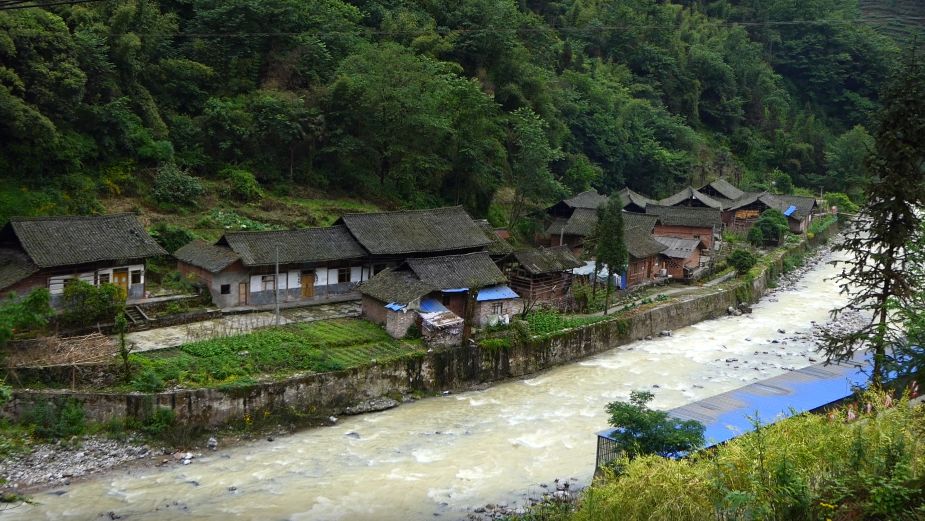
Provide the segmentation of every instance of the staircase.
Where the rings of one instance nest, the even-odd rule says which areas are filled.
[[[140,308],[138,305],[134,306],[126,307],[125,312],[127,318],[128,318],[132,325],[138,325],[147,323],[150,320]]]

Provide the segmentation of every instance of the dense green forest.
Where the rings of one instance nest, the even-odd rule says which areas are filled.
[[[106,197],[134,194],[155,207],[175,209],[194,205],[204,186],[230,185],[232,195],[243,201],[305,187],[334,197],[347,194],[393,208],[459,203],[483,217],[503,198],[544,203],[591,186],[607,192],[626,186],[655,197],[723,175],[749,187],[766,187],[781,170],[800,188],[857,194],[863,156],[872,143],[865,126],[878,105],[878,89],[899,56],[896,43],[861,22],[858,0],[727,0],[705,1],[607,0],[113,0],[0,12],[0,221],[13,214],[102,212]]]

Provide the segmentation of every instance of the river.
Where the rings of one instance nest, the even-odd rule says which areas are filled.
[[[832,279],[837,269],[822,263],[798,282],[794,290],[778,293],[754,306],[754,314],[708,321],[673,332],[673,336],[638,342],[522,380],[507,382],[484,390],[421,400],[384,412],[340,419],[336,426],[308,430],[270,441],[262,440],[204,455],[190,465],[117,471],[36,496],[37,504],[0,514],[1,519],[108,519],[110,510],[128,520],[194,519],[199,520],[373,520],[462,519],[473,508],[490,503],[515,504],[526,496],[542,493],[540,485],[557,477],[587,483],[594,468],[595,432],[606,427],[605,404],[628,396],[632,389],[648,389],[655,393],[654,407],[668,409],[784,372],[787,368],[808,366],[813,347],[808,340],[792,340],[793,335],[810,333],[813,321],[825,323],[830,309],[845,302]],[[772,339],[788,341],[772,345]]]

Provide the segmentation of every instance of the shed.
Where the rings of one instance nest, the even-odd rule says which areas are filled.
[[[584,264],[575,257],[567,247],[540,248],[515,252],[512,259],[506,266],[511,286],[518,294],[529,302],[540,302],[560,307],[565,305],[570,291],[573,277],[572,270],[580,267]]]

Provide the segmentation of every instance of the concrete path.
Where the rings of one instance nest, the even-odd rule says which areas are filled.
[[[130,333],[126,335],[126,340],[132,352],[142,352],[175,347],[186,343],[213,338],[243,334],[253,330],[276,325],[276,318],[274,312],[264,311],[254,311],[256,312],[227,315],[217,319],[203,321]],[[306,307],[285,309],[281,311],[280,324],[288,324],[360,316],[360,301],[351,301]]]

